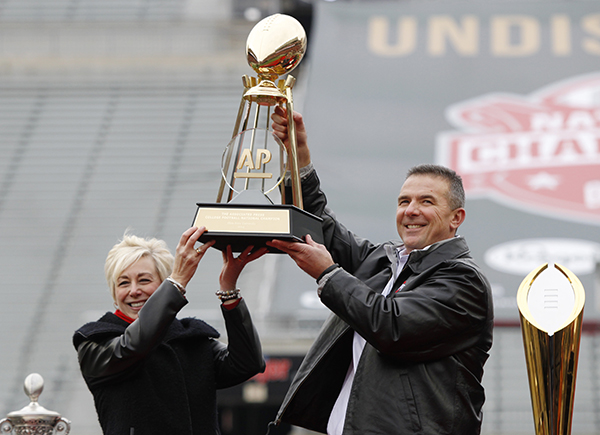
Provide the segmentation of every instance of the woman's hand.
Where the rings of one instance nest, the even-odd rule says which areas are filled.
[[[202,234],[206,231],[205,227],[195,228],[197,227],[191,227],[183,233],[177,246],[173,270],[170,277],[184,287],[186,287],[196,271],[199,263],[205,253],[215,242],[214,240],[206,243],[195,249],[196,243]]]
[[[236,289],[237,280],[244,267],[250,262],[262,257],[268,250],[266,247],[261,248],[254,252],[252,252],[253,246],[248,246],[244,251],[234,258],[233,254],[231,250],[231,246],[227,246],[226,252],[223,252],[223,267],[219,277],[220,289],[225,291],[234,290]]]

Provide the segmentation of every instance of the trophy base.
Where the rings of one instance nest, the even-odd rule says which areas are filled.
[[[229,244],[234,252],[241,252],[249,246],[256,248],[267,247],[269,253],[282,253],[281,251],[266,245],[267,241],[278,239],[303,243],[305,235],[310,234],[313,240],[322,244],[324,240],[321,225],[322,219],[307,212],[293,205],[267,205],[222,203],[197,203],[198,208],[192,225],[197,227],[204,226],[208,230],[200,237],[199,241],[204,243],[215,240],[214,248],[225,251]]]

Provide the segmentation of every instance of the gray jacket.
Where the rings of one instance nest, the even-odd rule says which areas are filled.
[[[367,342],[358,365],[348,405],[344,428],[344,435],[441,434],[470,435],[480,433],[484,392],[481,382],[485,362],[492,343],[493,314],[491,290],[489,283],[471,257],[465,239],[458,237],[434,244],[426,251],[413,251],[388,297],[381,296],[381,292],[392,275],[395,260],[391,254],[399,244],[387,243],[376,245],[357,237],[340,224],[326,205],[325,195],[320,191],[318,178],[314,172],[302,183],[306,210],[324,219],[323,226],[325,242],[334,259],[343,269],[333,274],[322,289],[321,300],[334,313],[326,322],[299,369],[277,415],[276,424],[284,421],[325,434],[329,416],[346,374],[352,355],[351,345],[354,332],[358,332]]]

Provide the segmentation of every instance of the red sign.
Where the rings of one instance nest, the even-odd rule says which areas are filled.
[[[266,360],[266,365],[265,372],[256,375],[251,379],[260,383],[264,383],[280,381],[288,381],[290,377],[290,370],[292,366],[292,361],[288,358],[270,358]]]
[[[495,93],[486,95],[456,104],[447,109],[447,118],[459,131],[440,133],[437,140],[437,162],[455,169],[462,177],[468,197],[485,196],[509,206],[558,218],[600,224],[600,74],[591,74],[556,83],[527,96]]]

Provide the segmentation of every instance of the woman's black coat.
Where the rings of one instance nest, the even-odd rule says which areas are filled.
[[[107,313],[97,321],[85,325],[75,332],[73,342],[78,354],[81,371],[94,399],[99,421],[105,435],[138,435],[176,433],[180,435],[220,434],[217,418],[216,390],[238,384],[263,371],[265,365],[258,336],[253,326],[247,306],[243,300],[232,310],[222,309],[228,335],[229,346],[217,340],[219,333],[209,325],[198,319],[188,318],[177,320],[174,315],[188,302],[169,282],[164,282],[147,301],[136,322],[129,324],[112,313]]]

